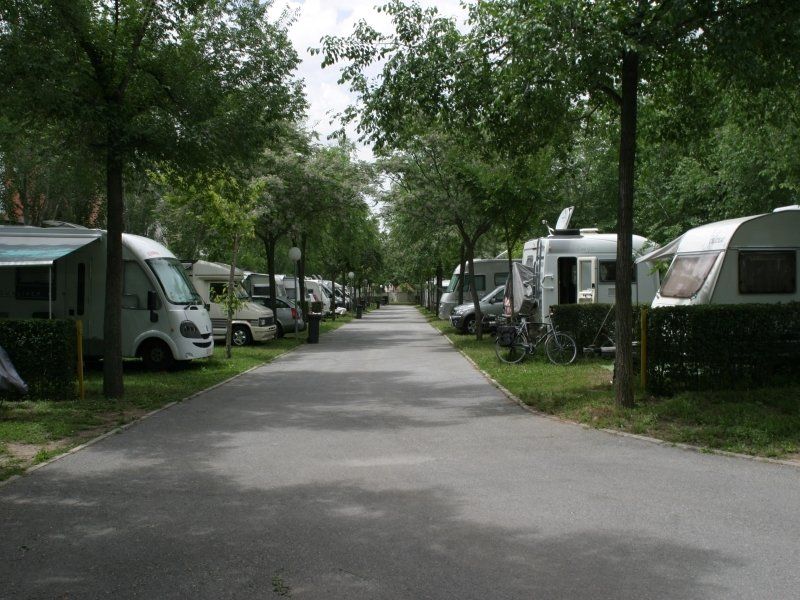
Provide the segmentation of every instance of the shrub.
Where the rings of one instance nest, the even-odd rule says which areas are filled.
[[[683,389],[691,390],[710,389],[744,389],[800,380],[800,307],[800,303],[777,304],[703,305],[664,307],[650,310],[648,320],[648,390],[658,394],[671,393]]]
[[[29,385],[29,397],[36,398],[61,399],[73,399],[76,394],[76,373],[77,359],[75,322],[70,320],[0,320],[0,345],[5,349],[21,378]]]

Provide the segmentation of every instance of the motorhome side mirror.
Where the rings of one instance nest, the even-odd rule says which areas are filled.
[[[205,302],[204,307],[207,310],[205,311],[210,311],[211,308],[210,303],[206,303]]]

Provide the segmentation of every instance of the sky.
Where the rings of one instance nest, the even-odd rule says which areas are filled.
[[[309,47],[320,47],[320,40],[324,35],[349,36],[359,20],[364,19],[379,31],[392,32],[391,23],[387,15],[377,13],[374,6],[383,4],[385,0],[274,0],[272,15],[276,16],[286,9],[293,11],[296,17],[289,29],[289,35],[302,60],[298,74],[305,82],[308,104],[308,127],[319,133],[320,139],[324,141],[327,135],[341,127],[339,122],[330,123],[336,113],[340,113],[356,100],[346,87],[337,84],[340,69],[337,65],[321,69],[322,56],[310,56]],[[460,0],[416,0],[422,6],[435,6],[441,14],[463,19],[466,12],[460,5]],[[358,155],[363,160],[372,160],[372,154],[368,147],[359,144]],[[347,132],[352,139],[356,139],[354,128],[350,127]]]

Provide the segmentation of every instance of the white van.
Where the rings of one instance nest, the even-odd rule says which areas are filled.
[[[238,346],[248,345],[254,342],[263,342],[275,338],[277,330],[273,313],[270,309],[253,303],[241,284],[243,272],[236,268],[234,277],[235,287],[234,292],[243,303],[233,316],[232,327],[232,343]],[[209,304],[214,339],[224,340],[227,332],[227,315],[224,305],[213,301],[213,298],[224,294],[229,281],[230,265],[219,263],[200,260],[187,264],[186,269],[191,279],[204,301]]]
[[[638,262],[644,265],[673,256],[670,266],[652,303],[653,307],[676,305],[705,304],[771,303],[800,301],[798,282],[800,275],[800,261],[797,256],[800,249],[800,206],[794,205],[776,209],[769,213],[715,222],[691,229],[662,248],[640,258]]]
[[[105,231],[70,227],[45,228],[22,226],[0,226],[0,317],[17,319],[40,318],[65,318],[83,321],[84,353],[87,357],[101,357],[103,352],[107,236]],[[180,263],[168,249],[151,239],[123,233],[122,356],[141,357],[149,368],[166,368],[174,360],[183,361],[211,356],[213,352],[212,327],[208,312]]]
[[[552,305],[583,303],[615,303],[617,234],[605,234],[594,228],[570,229],[569,224],[574,206],[561,212],[555,229],[549,229],[548,236],[529,240],[524,244],[522,263],[534,271],[534,295],[538,306],[537,317],[541,323],[548,316]],[[658,272],[646,265],[634,264],[635,256],[655,247],[655,243],[641,236],[632,235],[632,272],[631,297],[634,304],[652,302],[659,284]]]
[[[507,259],[474,259],[475,275],[467,277],[467,284],[464,290],[464,302],[469,302],[471,298],[470,286],[474,283],[479,298],[483,297],[486,293],[505,283],[508,276],[508,270],[509,264]],[[441,296],[439,308],[439,319],[448,320],[453,310],[458,303],[458,291],[463,281],[459,264],[455,268],[445,291]],[[519,262],[519,259],[514,259],[514,262]],[[466,269],[470,264],[466,263]]]
[[[313,279],[305,279],[305,287],[308,302],[318,301],[323,303],[323,314],[330,314],[332,310],[332,304],[329,290],[325,289],[320,281]],[[293,276],[287,275],[283,277],[283,285],[286,291],[286,296],[291,299],[295,299],[296,295],[295,288],[296,284],[296,280]]]

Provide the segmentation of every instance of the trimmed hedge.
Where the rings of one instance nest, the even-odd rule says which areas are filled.
[[[70,320],[0,320],[0,344],[7,352],[16,370],[29,387],[28,397],[56,400],[74,399],[76,395],[77,345],[75,321]],[[0,391],[8,397],[14,397],[9,393]]]
[[[551,306],[557,329],[568,333],[574,337],[578,348],[578,357],[583,356],[583,348],[593,345],[602,344],[607,337],[613,339],[615,335],[615,324],[616,310],[615,305],[607,304],[564,304]],[[635,341],[640,338],[640,306],[636,305],[633,309],[633,319],[632,323]]]
[[[648,320],[648,391],[659,394],[669,394],[680,390],[723,389],[743,389],[800,381],[800,303],[777,304],[704,305],[663,307],[650,310]]]

